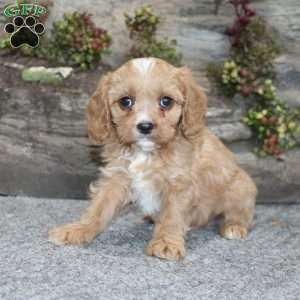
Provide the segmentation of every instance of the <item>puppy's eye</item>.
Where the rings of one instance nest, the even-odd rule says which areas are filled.
[[[126,97],[122,97],[119,101],[119,104],[121,107],[122,108],[130,109],[134,104],[134,103],[133,99],[127,96]]]
[[[171,98],[167,96],[164,96],[160,98],[160,103],[159,103],[161,108],[166,109],[172,108],[171,107],[173,104],[174,100]]]

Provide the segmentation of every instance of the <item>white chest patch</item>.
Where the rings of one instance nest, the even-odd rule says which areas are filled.
[[[133,60],[133,63],[135,67],[139,72],[141,75],[145,75],[149,72],[150,72],[154,64],[154,60],[151,58],[138,58]]]
[[[160,208],[160,195],[154,185],[153,179],[151,173],[151,162],[152,158],[150,153],[141,150],[137,152],[129,158],[130,162],[128,170],[131,178],[131,188],[132,192],[133,200],[142,210],[145,215],[150,215],[154,216],[158,212]]]

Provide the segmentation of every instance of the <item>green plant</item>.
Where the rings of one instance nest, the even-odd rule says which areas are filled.
[[[63,19],[54,23],[52,28],[50,37],[48,38],[45,36],[41,39],[39,47],[35,48],[31,48],[24,46],[12,51],[20,51],[24,55],[35,56],[49,60],[50,62],[78,66],[84,70],[92,68],[101,61],[103,55],[110,53],[109,48],[111,44],[111,38],[107,32],[101,28],[97,28],[91,18],[91,14],[75,12],[71,14],[64,14]],[[9,39],[6,38],[0,42],[0,48],[6,48],[10,47],[9,43]]]
[[[276,33],[273,31],[262,17],[256,16],[249,23],[240,33],[239,40],[233,46],[231,50],[231,54],[239,65],[247,69],[257,77],[265,77],[274,78],[275,74],[273,64],[273,60],[280,54],[282,50],[277,41]]]
[[[255,11],[249,6],[250,0],[233,0],[229,1],[233,6],[235,13],[235,19],[232,26],[230,26],[226,29],[226,33],[229,37],[231,43],[230,58],[222,67],[220,64],[211,64],[208,70],[209,77],[216,80],[218,89],[224,94],[228,96],[232,96],[239,91],[245,96],[249,96],[261,82],[263,80],[269,78],[273,79],[275,75],[273,60],[282,50],[279,44],[275,33],[262,17],[257,16]],[[233,82],[232,80],[226,80],[226,70],[225,66],[232,61],[239,67],[239,78]],[[211,74],[212,68],[219,69],[215,74]]]
[[[253,100],[253,105],[248,111],[243,120],[253,131],[257,140],[259,147],[256,152],[261,155],[272,155],[277,157],[287,150],[295,146],[297,137],[300,132],[300,129],[297,120],[300,114],[295,110],[289,109],[278,97],[274,86],[272,80],[275,76],[273,61],[276,56],[281,52],[281,48],[278,43],[274,33],[263,18],[256,16],[256,12],[249,6],[250,0],[232,0],[228,1],[233,5],[236,16],[233,25],[227,28],[226,33],[229,37],[231,43],[230,58],[222,64],[210,64],[207,69],[208,77],[215,82],[216,86],[220,93],[232,97],[237,93],[245,97],[251,96]]]
[[[44,46],[38,48],[38,55],[46,58],[52,61],[57,61],[72,65],[78,65],[82,69],[89,69],[95,66],[101,59],[103,54],[108,54],[109,50],[108,49],[111,43],[111,39],[108,33],[104,30],[100,28],[97,28],[91,19],[91,14],[75,12],[71,14],[64,14],[62,21],[54,22],[50,40],[46,41]]]
[[[160,18],[154,14],[152,6],[148,5],[142,7],[135,10],[134,16],[130,16],[126,13],[124,13],[125,19],[125,23],[129,31],[129,35],[133,42],[130,52],[130,57],[134,58],[141,57],[155,57],[163,59],[175,65],[180,65],[182,57],[181,54],[177,53],[176,46],[176,40],[172,40],[165,38],[160,39],[156,37],[157,29],[160,22]]]
[[[256,149],[256,152],[263,156],[268,155],[279,156],[287,150],[296,146],[296,141],[297,137],[300,133],[300,128],[296,121],[299,117],[299,113],[297,110],[293,110],[289,108],[277,98],[275,86],[274,88],[271,79],[265,81],[263,85],[258,88],[255,92],[257,102],[253,108],[249,109],[244,119],[244,121],[254,132],[258,142],[260,149]]]
[[[0,49],[7,49],[11,47],[10,43],[10,39],[7,37],[3,37],[5,38],[0,39]]]

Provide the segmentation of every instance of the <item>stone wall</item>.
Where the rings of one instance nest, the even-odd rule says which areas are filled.
[[[49,16],[48,27],[51,28],[52,22],[61,18],[64,12],[73,11],[89,11],[94,15],[93,19],[97,25],[107,29],[113,36],[112,55],[103,59],[112,67],[116,67],[126,61],[130,43],[123,16],[124,12],[132,14],[137,7],[147,4],[151,4],[158,15],[162,16],[162,23],[159,29],[159,35],[174,38],[178,41],[178,49],[183,55],[183,62],[192,69],[199,82],[209,89],[209,84],[204,74],[207,64],[212,61],[221,60],[228,55],[229,44],[228,39],[224,34],[224,29],[233,21],[233,14],[232,7],[223,0],[220,6],[218,15],[214,15],[215,7],[215,0],[187,0],[183,1],[177,0],[166,1],[158,0],[150,1],[126,0],[122,1],[118,0],[56,0]],[[278,59],[277,70],[279,74],[279,81],[280,95],[293,106],[300,106],[300,93],[297,87],[299,83],[300,43],[300,0],[251,0],[259,15],[264,16],[272,27],[278,32],[281,43],[285,49],[285,54]]]
[[[208,62],[221,59],[227,55],[228,45],[227,37],[223,33],[226,26],[232,22],[233,13],[230,5],[224,3],[220,5],[218,16],[214,15],[215,5],[215,0],[184,0],[186,1],[174,0],[167,1],[159,0],[149,1],[131,0],[55,0],[48,19],[48,31],[50,31],[52,22],[60,19],[65,12],[80,11],[86,11],[93,14],[93,19],[97,25],[107,29],[111,34],[113,38],[112,55],[105,60],[112,66],[115,67],[126,60],[126,55],[130,46],[130,42],[124,22],[123,12],[133,13],[134,9],[142,5],[151,4],[154,8],[155,12],[162,17],[162,24],[159,30],[160,35],[175,38],[178,42],[178,48],[183,53],[184,63],[193,68],[196,72],[204,70]],[[273,27],[280,33],[280,37],[288,53],[296,56],[300,56],[300,5],[298,0],[252,0],[254,6],[260,15],[264,16]],[[0,4],[1,11],[6,4],[14,2],[10,0],[3,0]],[[0,16],[0,22],[4,22],[4,17]]]
[[[12,70],[3,65],[10,59],[0,55],[0,193],[55,197],[66,197],[85,198],[87,185],[96,175],[98,169],[92,161],[94,149],[89,147],[87,143],[84,118],[84,107],[98,79],[105,70],[100,69],[85,74],[76,73],[71,77],[71,82],[67,80],[64,86],[53,88],[21,82],[19,70]],[[218,17],[213,14],[215,8],[213,0],[128,1],[112,0],[55,0],[47,26],[49,32],[53,20],[58,20],[64,12],[76,10],[92,12],[96,23],[109,31],[113,37],[112,55],[104,61],[110,68],[114,68],[126,60],[130,42],[125,28],[123,15],[125,11],[132,13],[136,7],[148,3],[152,4],[155,10],[164,20],[159,32],[163,36],[176,38],[185,64],[192,68],[199,83],[208,89],[209,95],[208,125],[236,154],[238,160],[254,177],[259,187],[260,193],[259,199],[264,202],[299,201],[300,185],[300,149],[292,150],[282,161],[277,161],[272,158],[259,159],[250,151],[253,147],[250,130],[239,121],[244,112],[243,99],[236,98],[231,101],[225,100],[210,93],[210,87],[204,72],[207,62],[220,60],[227,55],[228,45],[227,37],[223,33],[225,27],[231,23],[233,15],[229,5],[221,4]],[[263,0],[253,2],[259,14],[263,14],[278,32],[286,51],[277,61],[279,93],[291,106],[300,107],[300,7],[299,0]],[[85,81],[89,81],[89,87],[86,87]],[[0,6],[10,2],[5,0]],[[0,22],[6,21],[1,17]]]
[[[162,17],[163,21],[159,33],[163,36],[169,36],[177,39],[179,49],[183,54],[185,64],[191,67],[197,72],[205,69],[207,63],[221,58],[227,55],[228,45],[227,37],[223,34],[225,26],[231,23],[233,15],[231,7],[225,3],[220,6],[218,16],[214,15],[215,4],[215,0],[187,0],[183,1],[177,0],[166,1],[160,0],[148,1],[126,0],[122,1],[110,0],[73,0],[75,1],[56,0],[49,19],[49,23],[60,18],[64,12],[76,10],[81,11],[87,10],[94,14],[94,20],[96,24],[110,31],[113,37],[114,43],[112,47],[113,53],[111,57],[107,60],[112,66],[116,66],[125,60],[130,43],[124,22],[123,12],[133,13],[134,9],[145,4],[152,4],[156,12]],[[289,53],[299,55],[300,51],[299,38],[300,40],[300,6],[298,0],[255,0],[253,5],[257,10],[259,14],[265,16],[269,22],[280,34],[280,36]]]

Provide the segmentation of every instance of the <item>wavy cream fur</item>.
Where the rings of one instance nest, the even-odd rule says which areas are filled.
[[[140,58],[133,60],[133,64],[135,68],[139,71],[139,73],[143,76],[147,75],[148,71],[149,73],[154,66],[155,62],[156,61],[152,58]]]

